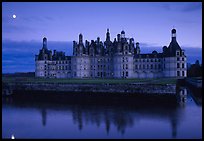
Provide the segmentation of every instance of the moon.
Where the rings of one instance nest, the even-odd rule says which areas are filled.
[[[14,20],[16,17],[15,13],[13,16]]]

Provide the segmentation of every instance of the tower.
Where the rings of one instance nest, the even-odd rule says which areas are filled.
[[[136,49],[135,54],[140,54],[140,50],[139,43],[138,41],[136,44]]]
[[[83,42],[83,36],[80,32],[79,37],[79,44],[82,44]]]
[[[171,34],[172,32],[172,40],[175,39],[176,39],[176,29],[172,29]]]
[[[80,32],[79,37],[79,46],[78,44],[79,48],[79,54],[82,55],[84,50],[83,43],[83,36]]]
[[[107,29],[106,37],[106,41],[110,41],[110,36],[109,29]]]
[[[121,38],[125,38],[125,33],[123,29],[121,32]]]
[[[43,39],[43,49],[47,50],[47,38],[45,36]]]

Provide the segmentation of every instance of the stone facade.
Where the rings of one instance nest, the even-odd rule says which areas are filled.
[[[54,49],[54,53],[47,49],[47,39],[43,37],[43,47],[35,57],[35,61],[36,65],[35,70],[35,77],[60,78],[148,78],[171,77],[187,77],[187,68],[186,57],[184,52],[179,45],[176,39],[176,30],[172,29],[171,33],[172,35],[172,39],[168,47],[166,46],[163,47],[163,52],[159,54],[156,50],[148,54],[140,54],[140,47],[138,42],[134,43],[134,38],[125,38],[125,32],[123,31],[117,35],[117,39],[115,38],[113,42],[110,39],[110,34],[109,29],[107,29],[106,38],[105,42],[100,41],[99,36],[96,41],[92,40],[90,42],[86,40],[84,45],[82,33],[79,36],[79,42],[73,41],[73,56],[65,56],[65,52],[58,52]]]

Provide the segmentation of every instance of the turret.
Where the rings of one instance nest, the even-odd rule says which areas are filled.
[[[123,29],[121,32],[121,38],[125,38],[125,31]]]
[[[175,40],[176,42],[176,29],[172,29],[171,34],[172,32],[172,41],[174,41]]]
[[[47,38],[45,36],[43,39],[43,49],[47,50]]]
[[[79,37],[79,44],[83,44],[83,36],[80,32]]]
[[[83,39],[83,38],[82,34],[79,34],[79,45],[78,43],[79,50],[78,51],[80,52],[78,52],[81,56],[84,52]]]
[[[106,37],[106,41],[110,41],[110,36],[109,29],[107,29]]]
[[[73,55],[76,56],[77,56],[78,52],[78,49],[76,41],[73,41]]]
[[[130,47],[131,54],[132,53],[134,53],[134,39],[132,38],[131,37],[129,41]]]
[[[135,50],[136,52],[134,53],[139,54],[140,54],[140,50],[139,43],[138,41],[136,44],[136,48]]]
[[[120,42],[121,42],[121,38],[120,34],[117,34],[117,41]]]

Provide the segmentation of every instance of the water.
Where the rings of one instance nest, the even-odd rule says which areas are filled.
[[[79,138],[116,138],[120,139],[133,138],[140,139],[157,138],[177,138],[200,139],[202,138],[202,104],[200,103],[198,98],[193,97],[189,90],[184,89],[183,92],[187,93],[178,105],[174,106],[166,106],[155,104],[156,106],[140,103],[135,106],[117,105],[113,106],[107,105],[88,105],[53,103],[41,103],[29,101],[16,101],[12,99],[4,99],[2,107],[2,138],[10,138],[14,134],[15,139],[22,138],[35,138],[39,139],[48,138],[58,139]]]

